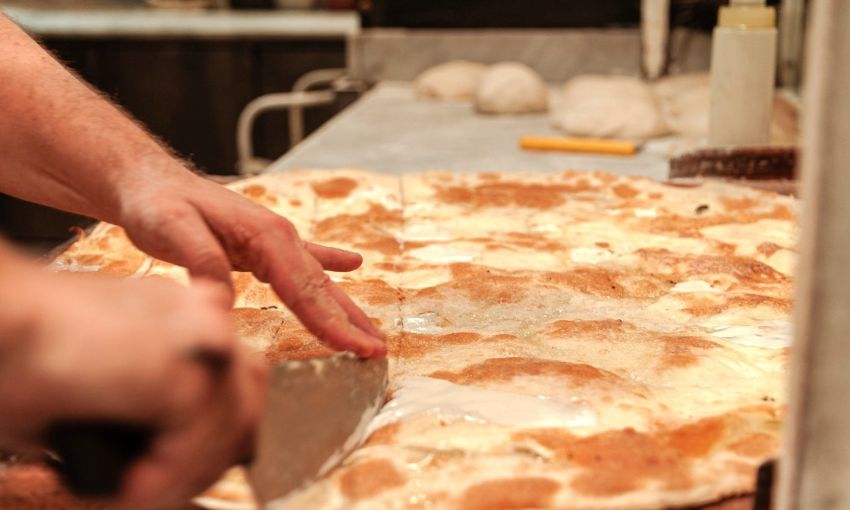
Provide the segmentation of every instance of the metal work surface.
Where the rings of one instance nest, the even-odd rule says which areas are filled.
[[[627,175],[641,175],[664,180],[669,169],[666,155],[643,150],[634,156],[609,156],[546,152],[521,151],[517,144],[522,135],[557,135],[561,133],[552,128],[548,113],[514,116],[489,116],[476,113],[470,104],[426,101],[415,99],[410,83],[382,83],[333,119],[269,167],[265,172],[277,172],[300,168],[336,168],[353,167],[388,173],[404,173],[429,170],[513,172],[520,171],[562,171],[566,169],[598,170]]]

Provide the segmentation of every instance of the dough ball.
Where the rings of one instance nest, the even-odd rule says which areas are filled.
[[[416,78],[414,85],[417,97],[447,101],[464,101],[472,99],[487,66],[479,63],[461,60],[455,60],[432,67],[425,71]]]
[[[585,75],[574,78],[565,85],[561,102],[555,112],[554,125],[572,135],[589,137],[642,139],[666,135],[669,131],[663,120],[657,100],[651,87],[639,79],[626,77]]]
[[[475,106],[477,110],[484,113],[501,114],[519,114],[547,111],[549,102],[549,93],[548,86],[539,74],[525,64],[514,62],[506,62],[491,66],[484,73],[475,95]]]
[[[664,121],[673,132],[677,134],[693,136],[707,136],[709,127],[710,95],[710,81],[708,73],[692,73],[668,77],[658,81],[654,86],[654,90],[659,101],[660,109]]]

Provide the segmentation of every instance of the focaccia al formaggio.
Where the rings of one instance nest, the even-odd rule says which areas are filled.
[[[231,188],[293,221],[304,239],[362,252],[365,261],[361,270],[332,276],[388,335],[391,398],[371,427],[369,439],[337,469],[290,497],[286,509],[373,509],[665,508],[698,505],[753,491],[757,466],[777,454],[790,341],[791,278],[796,258],[797,200],[714,180],[686,187],[637,178],[573,171],[556,174],[462,174],[431,172],[400,177],[355,170],[293,172],[258,177],[234,184]],[[233,273],[238,295],[233,312],[241,339],[274,360],[322,356],[330,352],[305,331],[269,288],[243,273]],[[117,227],[103,225],[60,257],[59,268],[94,269],[97,263],[127,275],[163,276],[186,280],[185,271],[137,252]],[[208,492],[204,501],[250,500],[245,482],[233,474]]]

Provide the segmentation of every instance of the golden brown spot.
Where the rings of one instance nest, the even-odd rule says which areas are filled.
[[[784,205],[776,205],[768,214],[767,212],[766,218],[771,219],[791,221],[796,221],[797,217],[791,210],[791,209]]]
[[[482,181],[496,181],[500,180],[502,176],[498,173],[488,172],[482,172],[484,173],[479,173],[478,176]]]
[[[347,498],[353,500],[359,500],[373,497],[385,491],[405,484],[407,480],[405,476],[395,468],[392,462],[382,459],[373,459],[360,462],[348,467],[340,479],[340,488],[343,495]]]
[[[647,196],[651,199],[656,200],[662,199],[664,195],[662,194],[664,193],[656,192],[652,192]]]
[[[364,232],[370,232],[381,231],[380,227],[396,227],[402,224],[402,214],[400,210],[390,210],[382,205],[373,203],[365,213],[354,215],[342,214],[324,219],[316,224],[316,235],[325,236],[334,234],[342,240],[351,239],[354,235]]]
[[[684,301],[686,306],[681,310],[696,317],[702,317],[720,314],[728,308],[727,302],[719,302],[712,298],[702,296],[687,294],[682,294],[677,296],[679,300]]]
[[[757,248],[757,252],[763,255],[767,258],[769,258],[775,253],[783,248],[779,245],[771,242],[764,242],[759,244]]]
[[[301,206],[303,204],[302,200],[294,198],[289,200],[290,205],[297,207]]]
[[[690,476],[690,462],[678,451],[652,435],[628,429],[614,430],[582,438],[578,438],[563,430],[551,429],[527,430],[513,435],[516,440],[531,439],[552,452],[555,462],[570,465],[576,465],[584,469],[573,479],[572,486],[577,492],[587,495],[603,497],[621,494],[640,489],[647,481],[660,481],[669,489],[687,489],[692,483]]]
[[[706,456],[722,438],[726,429],[725,420],[721,417],[709,417],[685,425],[661,435],[661,440],[668,446],[686,457],[698,458]]]
[[[344,243],[352,245],[358,248],[373,250],[389,255],[398,255],[401,251],[400,244],[387,229],[400,229],[402,222],[402,215],[400,210],[390,210],[379,204],[371,204],[369,210],[362,214],[355,215],[343,214],[327,218],[317,223],[314,230],[314,237],[316,241],[333,243]]]
[[[564,249],[564,244],[556,240],[548,238],[541,234],[521,232],[511,232],[506,234],[506,236],[511,244],[522,247],[535,249],[545,251],[555,251]]]
[[[737,245],[733,243],[728,243],[720,241],[712,240],[711,244],[715,250],[721,254],[728,256],[734,256],[735,252],[737,248]]]
[[[401,245],[395,237],[386,235],[384,236],[374,236],[373,238],[366,240],[359,240],[354,242],[353,245],[357,248],[376,251],[388,256],[397,255],[401,255]]]
[[[553,323],[547,333],[549,336],[570,337],[577,335],[591,335],[595,338],[600,339],[607,337],[610,333],[619,333],[629,330],[635,329],[633,325],[618,319],[605,319],[603,320],[559,320]]]
[[[249,306],[258,307],[276,305],[283,306],[279,298],[269,284],[259,282],[251,273],[243,272],[232,272],[232,280],[237,301],[244,303]]]
[[[237,335],[242,336],[262,336],[268,338],[272,338],[280,328],[286,317],[280,311],[272,310],[263,310],[256,308],[234,308],[231,313]]]
[[[264,186],[254,184],[245,187],[241,190],[243,195],[247,197],[254,198],[260,198],[265,195],[267,190]]]
[[[564,272],[551,272],[543,274],[543,281],[560,286],[566,286],[587,294],[604,297],[643,298],[658,297],[666,293],[668,285],[659,279],[644,275],[623,273],[600,267],[582,267]]]
[[[610,243],[606,242],[597,242],[594,244],[598,247],[606,249],[610,249]]]
[[[757,459],[763,459],[775,455],[779,447],[779,443],[776,437],[768,434],[760,433],[752,433],[740,439],[729,446],[730,450],[742,456]]]
[[[615,382],[621,379],[617,375],[586,364],[561,361],[518,357],[509,357],[505,358],[492,358],[479,363],[469,365],[459,372],[439,371],[432,373],[431,377],[443,379],[458,384],[470,384],[490,382],[504,382],[509,381],[519,376],[545,376],[563,378],[577,385],[581,385],[595,381]]]
[[[696,217],[683,216],[672,214],[660,215],[654,218],[643,219],[642,223],[648,231],[656,233],[671,234],[683,237],[702,237],[700,230],[707,227],[728,224],[748,224],[767,219],[790,221],[796,221],[796,216],[787,206],[777,205],[767,212],[740,211],[732,214],[703,215]]]
[[[439,342],[446,344],[460,345],[474,343],[482,337],[479,333],[471,332],[456,332],[437,337]]]
[[[344,198],[348,196],[353,189],[357,187],[357,182],[350,178],[342,177],[321,181],[310,184],[318,197],[330,199]]]
[[[633,198],[641,193],[634,188],[626,184],[618,184],[612,188],[612,190],[616,196],[624,199],[628,199]]]
[[[749,257],[709,255],[701,254],[678,254],[666,249],[656,248],[640,249],[635,252],[645,261],[647,270],[654,270],[678,280],[691,279],[702,276],[708,276],[724,274],[730,275],[743,283],[754,284],[779,283],[787,283],[789,278],[766,264]]]
[[[286,360],[297,360],[328,356],[336,352],[320,342],[298,322],[292,319],[287,319],[282,322],[272,337],[272,344],[266,352],[266,357],[269,361],[276,362]]]
[[[386,343],[388,355],[391,357],[400,357],[406,348],[404,340],[406,333],[402,331],[394,330],[385,333],[386,337]]]
[[[738,294],[729,298],[728,305],[731,306],[745,308],[754,308],[760,306],[766,306],[786,313],[790,313],[792,308],[792,302],[790,299],[754,294]]]
[[[488,302],[488,304],[513,303],[524,299],[529,278],[507,272],[471,264],[459,263],[450,265],[452,280],[434,287],[418,290],[415,295],[419,297],[424,297],[438,295],[442,289],[454,289],[462,291],[471,299]]]
[[[676,297],[686,303],[683,311],[697,317],[701,317],[715,315],[722,313],[730,308],[756,308],[760,306],[765,306],[786,313],[790,313],[792,308],[792,300],[785,298],[768,296],[767,295],[749,294],[739,294],[733,295],[724,301],[717,301],[712,298],[683,294]]]
[[[715,342],[692,336],[668,335],[658,337],[663,346],[662,367],[667,368],[679,368],[689,366],[697,362],[704,353],[704,351],[719,347]]]
[[[276,195],[269,193],[267,189],[263,186],[254,184],[244,187],[241,191],[241,193],[252,201],[261,205],[265,205],[269,206],[277,204],[278,200]]]
[[[353,298],[362,300],[369,305],[377,306],[401,303],[401,295],[399,290],[392,287],[383,280],[373,279],[365,280],[345,281],[338,284],[343,290]]]
[[[272,362],[320,357],[329,355],[334,352],[322,344],[296,321],[288,318],[279,310],[263,310],[255,308],[236,308],[231,312],[237,335],[245,341],[252,343],[250,339],[254,337],[270,343],[265,352],[266,358]]]
[[[573,193],[595,189],[585,180],[570,184],[547,184],[504,182],[485,183],[474,187],[439,187],[436,192],[436,196],[439,200],[449,203],[464,204],[474,208],[497,207],[520,207],[538,209],[548,209],[564,204],[566,193]]]
[[[420,357],[444,346],[463,345],[474,343],[496,342],[500,343],[517,339],[514,335],[502,334],[484,338],[480,334],[472,332],[458,332],[441,335],[433,335],[404,332],[398,344],[389,345],[393,355],[403,358],[411,358]]]
[[[523,478],[509,478],[482,482],[471,487],[461,496],[460,509],[465,510],[518,510],[548,507],[559,488],[559,484],[555,481],[547,478],[537,477],[527,477]]]
[[[622,285],[618,282],[618,274],[610,270],[602,268],[579,268],[568,272],[556,273],[551,273],[544,278],[544,281],[550,281],[559,285],[566,285],[587,294],[610,297],[621,297],[625,296],[625,290]]]
[[[756,206],[758,202],[751,197],[745,197],[737,198],[724,196],[720,196],[720,201],[728,212],[736,212],[751,209]]]

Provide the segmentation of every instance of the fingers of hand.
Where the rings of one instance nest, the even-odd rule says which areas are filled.
[[[356,306],[352,303],[347,305],[351,310],[351,314],[343,308],[332,293],[335,287],[316,260],[296,242],[289,241],[289,248],[286,247],[286,239],[275,239],[270,236],[266,242],[271,244],[279,250],[280,255],[276,258],[262,257],[268,263],[262,269],[261,276],[265,276],[276,292],[307,328],[324,343],[337,349],[351,350],[364,357],[380,356],[384,351],[384,345],[380,337],[371,333],[371,322],[369,329],[361,329],[355,324],[350,315],[365,328],[368,320],[365,316],[353,313]],[[258,251],[258,256],[271,252],[270,246],[266,243]],[[337,295],[343,293],[337,289]],[[276,262],[269,265],[270,260]]]
[[[282,285],[296,288],[294,292],[290,291],[290,298],[287,304],[299,318],[304,325],[322,342],[336,349],[352,351],[363,357],[381,357],[385,349],[381,339],[356,326],[347,312],[337,301],[332,294],[333,285],[326,275],[319,270],[318,274],[314,273],[308,276],[302,276],[296,280],[281,282]]]
[[[191,404],[179,403],[180,408],[190,407],[192,412],[179,421],[172,422],[154,442],[150,451],[127,473],[120,502],[135,508],[140,504],[160,506],[180,503],[198,494],[214,482],[224,470],[231,466],[253,448],[253,436],[262,411],[265,394],[267,367],[265,362],[238,348],[226,373],[216,381],[208,377],[206,390]],[[172,409],[177,415],[184,414],[178,409]]]
[[[146,219],[129,228],[128,232],[133,240],[138,243],[141,248],[157,258],[186,267],[193,278],[206,278],[220,283],[221,287],[227,292],[228,300],[232,302],[231,264],[224,249],[199,212],[189,204],[183,204],[162,212],[153,219]]]
[[[254,219],[253,223],[219,228],[214,226],[226,224],[229,220],[212,211],[213,216],[207,220],[217,231],[227,247],[231,262],[238,268],[248,268],[261,280],[270,283],[275,291],[307,328],[321,340],[334,348],[352,350],[363,356],[384,356],[385,346],[380,333],[350,299],[324,275],[323,268],[348,271],[358,268],[363,259],[357,254],[302,241],[292,223],[281,217],[264,211]]]
[[[362,256],[358,253],[308,242],[304,242],[304,247],[322,266],[326,270],[338,272],[347,272],[355,270],[360,267],[363,261]]]
[[[351,299],[338,285],[332,281],[328,280],[327,285],[328,292],[346,313],[352,323],[362,330],[381,340],[385,339],[384,335],[372,322],[369,318]]]

